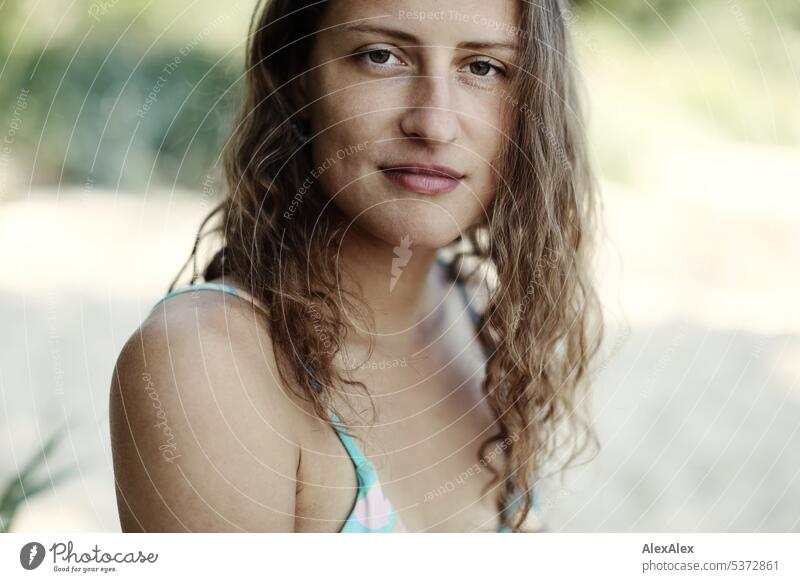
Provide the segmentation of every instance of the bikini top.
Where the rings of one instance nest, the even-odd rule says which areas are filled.
[[[407,531],[391,501],[385,496],[375,466],[363,453],[353,438],[346,431],[343,424],[336,414],[332,412],[331,419],[339,438],[354,466],[357,479],[357,494],[350,512],[339,533],[390,533]],[[238,288],[229,285],[216,283],[204,283],[186,286],[172,291],[158,301],[152,309],[170,297],[184,293],[208,290],[226,293],[250,301],[254,300],[249,294]],[[479,317],[470,306],[466,290],[462,285],[458,285],[467,304],[471,318],[477,323]],[[523,497],[514,495],[511,502],[503,508],[503,515],[515,509]],[[316,390],[322,388],[309,370],[310,384]],[[498,528],[497,533],[511,533],[511,528],[506,526]],[[534,490],[533,509],[538,510],[538,496]]]

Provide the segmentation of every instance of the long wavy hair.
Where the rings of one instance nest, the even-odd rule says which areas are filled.
[[[451,280],[465,279],[481,269],[488,292],[479,320],[479,339],[488,357],[483,392],[497,417],[500,432],[481,443],[479,461],[491,447],[502,445],[503,469],[488,465],[498,492],[497,509],[506,525],[519,532],[532,507],[533,488],[547,463],[566,452],[562,470],[590,445],[598,443],[586,409],[591,362],[603,337],[603,321],[592,277],[591,258],[599,213],[598,187],[590,165],[581,103],[583,99],[568,32],[564,6],[559,0],[521,1],[520,57],[504,98],[510,116],[499,163],[497,192],[485,218],[447,247]],[[259,2],[251,22],[244,79],[244,103],[223,152],[227,197],[210,212],[202,224],[189,260],[194,262],[192,281],[231,277],[247,288],[264,309],[260,311],[271,338],[281,380],[327,422],[336,411],[332,396],[346,386],[355,386],[369,397],[367,388],[334,362],[349,332],[342,313],[370,320],[371,311],[358,296],[345,292],[337,282],[335,252],[344,233],[343,223],[324,207],[328,199],[308,177],[313,168],[299,115],[304,107],[296,98],[296,80],[307,68],[306,59],[328,0],[270,0]],[[210,232],[221,232],[222,244],[202,271],[197,272],[198,243]],[[207,223],[218,214],[218,226],[204,233]],[[308,389],[311,370],[319,389]],[[509,503],[516,508],[510,514],[502,510]]]

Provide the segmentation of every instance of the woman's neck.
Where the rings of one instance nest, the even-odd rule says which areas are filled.
[[[393,351],[417,345],[428,338],[439,322],[437,307],[441,301],[443,290],[442,272],[436,263],[437,249],[417,247],[409,240],[401,241],[399,245],[388,244],[353,225],[347,232],[339,252],[337,268],[341,285],[363,299],[371,309],[374,320],[374,328],[370,330],[363,329],[363,323],[346,314],[348,326],[362,328],[354,330],[355,340],[367,342],[371,335],[376,347],[382,347],[386,351]]]

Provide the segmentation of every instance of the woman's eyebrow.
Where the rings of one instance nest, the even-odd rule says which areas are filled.
[[[344,25],[339,31],[346,33],[349,32],[364,32],[382,34],[410,44],[411,45],[418,46],[422,44],[417,37],[410,33],[405,31],[388,27],[376,25],[360,23]],[[458,44],[456,48],[476,50],[493,49],[503,49],[516,52],[519,48],[516,42],[487,40],[485,41],[464,41]]]

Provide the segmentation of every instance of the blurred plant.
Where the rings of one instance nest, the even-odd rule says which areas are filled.
[[[43,466],[47,467],[48,457],[56,446],[62,439],[67,428],[66,424],[53,433],[43,445],[28,462],[19,474],[9,482],[2,492],[0,499],[0,533],[7,533],[20,506],[28,499],[46,490],[51,489],[66,479],[75,471],[75,467],[69,467],[51,475],[48,468],[47,476],[37,476],[38,469]]]
[[[179,46],[159,46],[142,55],[141,47],[125,42],[115,44],[96,38],[86,42],[75,55],[67,47],[51,46],[41,52],[15,58],[15,68],[8,70],[0,89],[0,101],[13,104],[19,91],[24,89],[30,97],[17,138],[19,153],[35,157],[32,183],[71,184],[138,190],[157,185],[199,188],[215,157],[227,131],[229,104],[236,92],[225,92],[235,85],[238,74],[228,62],[199,48],[189,51]]]
[[[651,0],[647,2],[630,2],[630,0],[572,0],[570,4],[585,10],[590,10],[600,15],[611,15],[624,21],[629,27],[640,28],[661,25],[662,28],[664,22],[668,23],[673,22],[686,10],[691,7],[686,0]]]
[[[22,91],[27,101],[14,139],[13,154],[22,178],[19,183],[66,186],[79,185],[86,189],[105,188],[139,191],[152,187],[200,188],[228,131],[229,117],[237,100],[237,83],[242,71],[241,55],[219,46],[217,38],[226,23],[247,10],[220,10],[195,27],[170,29],[170,35],[163,35],[164,22],[158,18],[159,10],[147,11],[142,18],[132,18],[143,9],[144,2],[116,2],[97,23],[86,10],[97,3],[81,0],[82,7],[70,7],[68,17],[54,23],[44,22],[39,11],[23,9],[19,1],[0,2],[0,111],[0,128],[4,127]]]
[[[622,23],[632,31],[640,31],[669,33],[683,17],[698,18],[699,10],[708,6],[724,7],[734,14],[762,15],[781,23],[782,27],[800,29],[800,3],[781,0],[766,0],[761,7],[746,0],[704,0],[703,5],[694,4],[689,0],[650,0],[643,2],[632,2],[628,0],[568,0],[568,4],[588,15],[599,17],[609,17]]]

